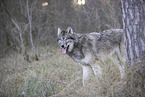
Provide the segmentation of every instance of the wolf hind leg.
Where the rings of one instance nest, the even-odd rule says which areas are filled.
[[[93,74],[93,71],[91,66],[87,65],[82,65],[83,73],[83,86],[84,86],[88,83],[90,79]]]

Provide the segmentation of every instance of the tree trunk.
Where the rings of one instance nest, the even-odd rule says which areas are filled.
[[[137,63],[140,63],[145,65],[145,1],[143,0],[121,0],[122,5],[123,21],[124,37],[125,44],[126,48],[126,52],[127,60],[128,64],[132,65]]]

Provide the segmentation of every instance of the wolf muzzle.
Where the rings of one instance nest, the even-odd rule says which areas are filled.
[[[65,54],[67,50],[67,46],[63,45],[61,45],[63,55],[64,54]]]

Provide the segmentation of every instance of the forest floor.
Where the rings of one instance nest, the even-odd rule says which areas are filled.
[[[0,97],[32,97],[85,97],[117,97],[122,95],[126,95],[126,93],[131,93],[127,95],[129,95],[133,96],[135,92],[126,92],[124,93],[126,86],[126,82],[125,78],[120,79],[120,75],[119,70],[112,59],[110,58],[105,59],[100,63],[103,67],[103,74],[101,78],[95,77],[97,76],[92,76],[92,77],[89,83],[85,86],[83,86],[82,81],[82,70],[81,66],[76,63],[70,58],[66,55],[61,53],[61,50],[55,47],[40,47],[39,50],[41,56],[39,61],[34,61],[33,59],[31,63],[30,63],[25,60],[21,54],[14,53],[14,52],[9,54],[2,58],[0,58]],[[29,50],[29,55],[33,54],[31,50]]]

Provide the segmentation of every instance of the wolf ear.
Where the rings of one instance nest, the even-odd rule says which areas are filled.
[[[62,30],[59,28],[58,29],[58,34],[59,36]]]
[[[73,34],[73,31],[71,27],[68,27],[67,30],[67,32]]]

